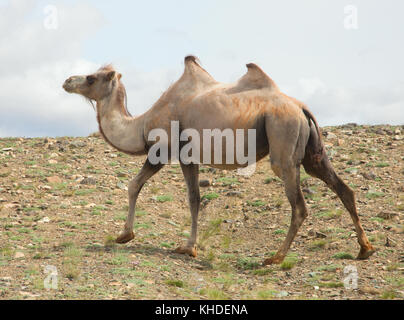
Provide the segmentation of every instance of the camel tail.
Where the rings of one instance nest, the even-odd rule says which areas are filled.
[[[309,140],[306,147],[306,156],[310,156],[312,160],[316,162],[320,162],[323,158],[325,154],[324,143],[323,143],[321,130],[314,116],[306,107],[302,107],[303,112],[309,121],[310,127],[310,135]],[[313,127],[311,123],[315,124],[313,129]]]

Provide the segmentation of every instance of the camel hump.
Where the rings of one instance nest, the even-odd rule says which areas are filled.
[[[191,62],[198,63],[199,59],[195,56],[193,55],[190,55],[186,56],[184,60],[186,62],[184,63]]]
[[[246,64],[248,70],[246,74],[238,81],[238,86],[243,87],[247,90],[256,89],[271,88],[277,88],[277,87],[273,80],[257,65],[253,63]]]
[[[200,61],[197,57],[193,55],[188,55],[190,56],[186,56],[184,60],[185,66],[184,76],[190,77],[194,81],[201,82],[207,84],[211,84],[216,83],[216,82],[212,76],[203,68],[201,66],[199,62]]]

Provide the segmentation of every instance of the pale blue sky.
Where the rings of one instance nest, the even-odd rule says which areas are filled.
[[[188,54],[196,54],[206,69],[219,81],[234,82],[245,73],[245,64],[251,62],[259,64],[285,92],[307,103],[322,125],[332,125],[347,122],[404,124],[404,45],[402,40],[404,35],[404,2],[394,0],[384,1],[369,0],[355,1],[290,0],[282,1],[255,0],[245,1],[226,0],[214,1],[116,1],[91,0],[84,1],[0,0],[0,58],[3,62],[0,68],[0,111],[4,116],[0,122],[0,136],[84,135],[96,130],[95,113],[78,97],[69,96],[61,90],[61,84],[66,76],[76,73],[87,73],[107,62],[112,62],[123,74],[128,93],[130,111],[135,114],[144,112],[181,73],[183,57]],[[58,9],[59,23],[57,30],[44,30],[43,21],[46,17],[42,9],[51,3]],[[344,29],[344,8],[353,4],[358,10],[358,30]]]

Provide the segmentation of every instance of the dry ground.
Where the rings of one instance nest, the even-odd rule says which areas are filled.
[[[260,162],[254,175],[249,178],[239,176],[234,172],[217,171],[202,167],[200,179],[209,179],[210,186],[202,188],[203,202],[199,222],[198,258],[194,259],[173,253],[173,249],[189,236],[190,222],[185,185],[179,166],[167,166],[146,184],[139,198],[135,226],[136,239],[125,245],[115,245],[113,241],[123,227],[127,209],[126,185],[141,167],[144,158],[134,158],[115,151],[97,137],[80,138],[0,139],[0,299],[404,299],[404,289],[404,127],[347,125],[325,129],[327,149],[336,170],[356,192],[360,217],[369,238],[378,250],[368,261],[353,260],[359,250],[352,222],[339,201],[320,181],[310,177],[302,171],[301,179],[310,213],[292,246],[287,259],[281,266],[261,267],[261,261],[279,248],[289,226],[290,210],[281,181],[274,176],[267,160]],[[344,289],[344,267],[354,265],[358,271],[358,290]],[[44,290],[45,268],[49,264],[58,270],[58,289]]]

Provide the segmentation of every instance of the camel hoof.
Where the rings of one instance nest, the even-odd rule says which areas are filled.
[[[272,257],[267,259],[266,258],[263,262],[264,267],[265,266],[275,264],[281,264],[283,262],[283,258],[279,258],[275,256]]]
[[[115,241],[116,243],[123,244],[128,242],[132,240],[135,236],[133,232],[129,232],[131,233],[122,233]]]
[[[361,248],[361,249],[357,257],[357,260],[363,260],[368,259],[371,255],[375,253],[376,251],[371,245],[370,247],[365,249]]]
[[[182,254],[187,254],[193,257],[197,257],[197,253],[196,246],[192,247],[179,247],[173,252],[177,253]]]

